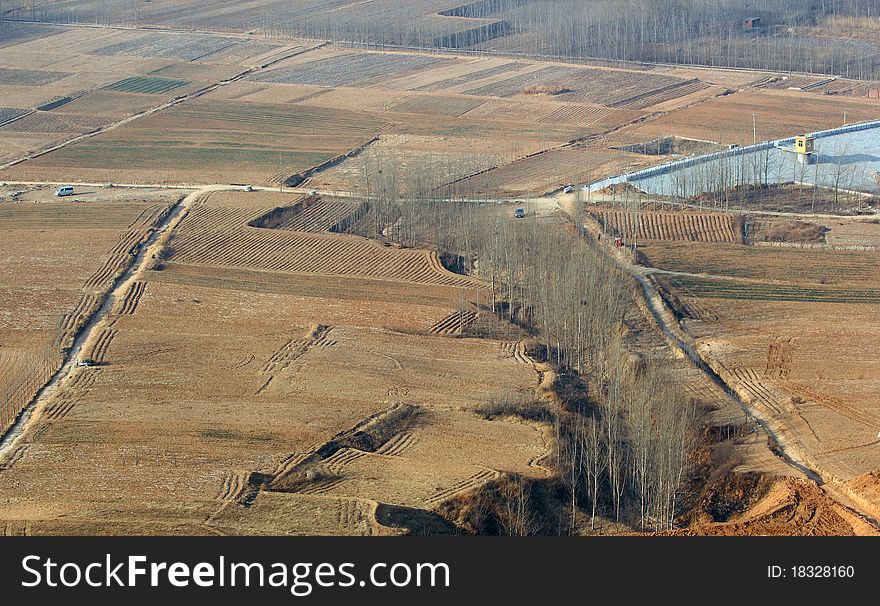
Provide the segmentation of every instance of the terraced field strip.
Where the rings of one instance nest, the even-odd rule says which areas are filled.
[[[113,121],[113,118],[99,115],[79,114],[56,114],[48,112],[36,111],[6,123],[2,125],[2,131],[7,132],[18,132],[56,134],[79,134],[93,131]]]
[[[123,315],[133,315],[135,312],[139,303],[140,299],[145,291],[147,286],[147,282],[138,281],[133,283],[126,293],[120,304],[117,307],[116,313]]]
[[[74,100],[74,96],[66,96],[60,98],[41,105],[37,107],[37,110],[42,111],[50,111],[66,105]]]
[[[467,478],[438,491],[425,500],[429,506],[435,507],[452,498],[459,494],[464,493],[479,487],[488,482],[496,479],[500,476],[499,472],[488,468],[482,470]]]
[[[616,70],[607,70],[592,68],[584,68],[573,74],[563,83],[571,92],[558,95],[558,99],[564,101],[577,101],[594,103],[610,107],[625,107],[631,109],[641,109],[660,102],[688,94],[707,86],[698,80],[662,75]]]
[[[569,103],[571,104],[565,104],[548,115],[538,119],[538,123],[557,124],[590,125],[619,112],[619,110],[605,107],[598,105]]]
[[[722,242],[738,244],[743,242],[742,227],[735,216],[727,213],[667,213],[648,211],[631,212],[616,210],[598,210],[589,212],[603,225],[607,233],[620,237],[636,237],[640,240],[669,240],[703,242]]]
[[[277,208],[249,222],[250,226],[254,227],[314,233],[329,232],[344,232],[346,228],[358,220],[365,214],[369,207],[367,203],[362,201],[345,199],[332,199],[323,197],[311,196],[289,207]]]
[[[178,105],[172,115],[185,121],[208,121],[218,128],[251,128],[256,132],[263,132],[277,135],[285,132],[311,134],[325,140],[331,138],[345,138],[345,140],[358,141],[371,138],[385,126],[383,122],[362,113],[317,107],[281,104],[277,105],[237,102],[205,101],[197,103]]]
[[[460,335],[464,327],[476,320],[478,313],[472,310],[462,310],[451,313],[431,326],[430,333],[443,336]]]
[[[158,77],[138,76],[133,76],[108,85],[103,87],[103,90],[118,92],[149,94],[158,94],[167,92],[188,84],[190,81]]]
[[[298,273],[310,273],[326,275],[352,275],[429,284],[457,286],[473,286],[474,279],[451,273],[442,266],[436,253],[431,251],[389,248],[367,239],[349,235],[325,234],[314,234],[247,227],[231,231],[201,230],[177,237],[174,261],[184,263],[236,267]]]
[[[698,92],[709,87],[709,85],[697,79],[675,83],[650,91],[632,96],[632,97],[614,102],[608,105],[615,108],[642,109],[647,108],[651,106]]]
[[[858,423],[862,424],[874,430],[880,431],[880,417],[850,404],[844,400],[830,395],[821,393],[807,386],[793,382],[787,382],[783,384],[792,391],[804,397],[807,401],[817,403],[822,406],[835,411]]]
[[[704,297],[730,299],[802,302],[862,304],[880,304],[880,288],[868,288],[862,289],[846,287],[794,286],[765,283],[742,282],[735,279],[709,279],[673,275],[668,278],[674,288],[686,288],[697,296]]]
[[[388,456],[400,456],[413,447],[418,443],[419,439],[415,434],[408,432],[403,432],[398,434],[388,441],[377,450],[376,453]]]
[[[203,202],[194,206],[178,228],[178,233],[182,235],[192,234],[206,231],[222,231],[228,229],[242,229],[250,222],[265,214],[270,209],[252,208],[242,208],[217,206],[206,203],[210,199],[206,197]]]
[[[332,473],[336,475],[340,475],[344,472],[346,467],[353,462],[361,458],[366,457],[368,453],[364,451],[352,448],[341,448],[321,463]]]

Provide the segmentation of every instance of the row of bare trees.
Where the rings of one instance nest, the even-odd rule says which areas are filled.
[[[677,384],[666,360],[634,353],[627,333],[640,316],[634,299],[638,296],[634,281],[600,250],[599,245],[562,229],[560,222],[534,218],[515,220],[510,207],[467,197],[447,186],[455,178],[439,166],[429,167],[411,161],[405,166],[396,155],[365,159],[362,185],[375,212],[360,229],[408,245],[429,245],[465,261],[463,269],[481,276],[488,285],[484,295],[468,296],[485,310],[534,332],[537,348],[559,373],[557,389],[565,403],[553,414],[557,439],[555,469],[568,491],[572,526],[577,526],[577,511],[588,511],[592,520],[604,515],[643,529],[670,529],[679,510],[680,494],[695,443],[699,421],[696,410]]]
[[[880,79],[880,62],[875,37],[880,8],[875,0],[823,0],[807,3],[802,0],[766,0],[758,4],[729,0],[504,0],[462,1],[460,7],[450,9],[449,2],[364,3],[328,10],[315,2],[284,2],[273,0],[233,12],[212,10],[205,2],[195,3],[191,11],[129,0],[23,2],[0,0],[0,16],[11,19],[66,23],[77,22],[136,25],[150,24],[206,30],[259,31],[270,37],[301,36],[382,47],[391,45],[421,48],[465,48],[514,50],[532,55],[688,64],[832,74],[861,79]],[[744,29],[743,20],[760,17],[757,27]],[[499,46],[492,42],[500,37],[505,39]],[[447,19],[436,17],[437,12],[452,17]]]

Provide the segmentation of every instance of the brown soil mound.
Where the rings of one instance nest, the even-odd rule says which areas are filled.
[[[626,193],[635,194],[644,194],[645,192],[628,183],[618,183],[607,186],[599,191],[600,194],[609,195],[621,195]]]
[[[849,484],[853,491],[872,503],[880,503],[880,470],[875,470],[852,479]]]
[[[871,526],[827,497],[820,487],[809,481],[792,478],[781,478],[776,481],[763,498],[741,515],[729,522],[698,525],[667,533],[658,534],[679,535],[734,536],[738,535],[811,536],[847,536],[867,534],[879,534]]]
[[[825,233],[829,230],[825,227],[817,224],[800,221],[784,221],[776,224],[769,228],[765,234],[764,234],[766,241],[775,242],[816,243],[825,243]]]

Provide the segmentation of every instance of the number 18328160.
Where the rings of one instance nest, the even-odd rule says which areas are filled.
[[[773,578],[852,578],[856,575],[854,566],[848,565],[802,565],[784,566],[772,565],[768,567],[768,577]]]

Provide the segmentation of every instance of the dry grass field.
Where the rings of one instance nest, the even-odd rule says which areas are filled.
[[[105,30],[53,27],[41,30],[43,34],[10,46],[0,47],[0,95],[15,108],[35,112],[22,119],[0,126],[0,162],[38,151],[166,103],[174,97],[185,95],[240,74],[250,67],[305,49],[295,43],[277,44],[207,35],[151,34],[128,30]]]

